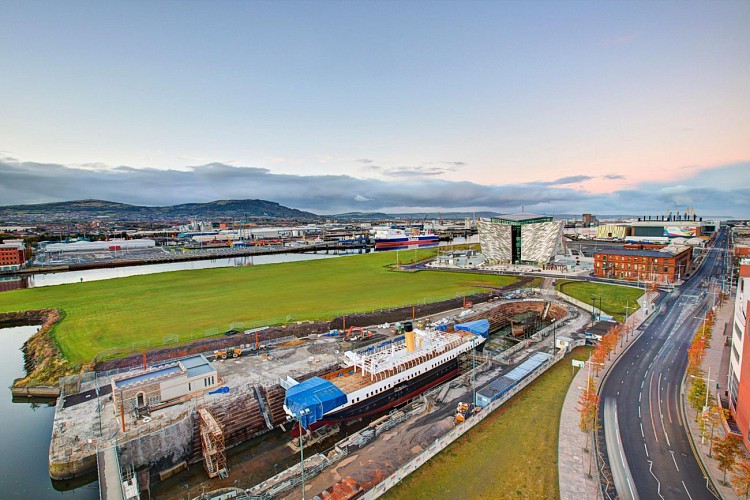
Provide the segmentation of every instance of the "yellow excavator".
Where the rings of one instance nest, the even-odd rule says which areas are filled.
[[[223,360],[229,357],[235,358],[240,357],[242,353],[242,349],[238,348],[230,348],[214,351],[215,359],[217,360],[221,359]]]

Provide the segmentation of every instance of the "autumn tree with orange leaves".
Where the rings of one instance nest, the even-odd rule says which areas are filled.
[[[579,397],[577,410],[579,413],[579,427],[586,435],[586,444],[583,451],[589,452],[589,436],[598,429],[598,411],[600,399],[596,389],[596,385],[593,377],[589,377],[587,387]],[[589,470],[588,474],[591,478],[591,467],[592,461],[590,457],[589,462]]]

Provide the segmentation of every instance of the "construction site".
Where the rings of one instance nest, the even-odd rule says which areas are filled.
[[[559,340],[583,339],[583,329],[591,319],[585,311],[554,296],[557,292],[525,289],[508,296],[489,296],[487,301],[422,317],[402,318],[403,322],[346,328],[345,318],[338,329],[302,336],[285,336],[259,343],[257,335],[239,335],[237,345],[160,363],[129,370],[94,374],[71,383],[58,400],[49,453],[50,477],[62,480],[98,471],[103,498],[198,498],[207,491],[229,492],[234,496],[299,497],[289,490],[301,482],[300,451],[305,454],[305,476],[310,478],[306,487],[311,496],[332,489],[368,490],[454,427],[458,402],[475,404],[473,393],[518,366],[539,351],[553,355],[568,346]],[[293,425],[284,409],[287,381],[298,383],[346,365],[343,353],[395,338],[409,319],[421,326],[447,328],[458,322],[488,320],[490,334],[481,352],[472,351],[461,356],[459,376],[388,412],[307,432],[301,442],[290,435]],[[353,462],[352,452],[368,455],[368,466]]]

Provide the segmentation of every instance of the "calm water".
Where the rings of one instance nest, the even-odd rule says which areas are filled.
[[[20,278],[21,285],[17,288],[29,288],[72,283],[83,281],[94,281],[165,272],[214,268],[256,265],[328,258],[338,256],[333,254],[301,253],[286,253],[266,255],[224,258],[212,260],[184,261],[170,263],[133,266],[114,268],[106,268],[64,272],[35,274]]]
[[[43,273],[26,276],[20,276],[0,277],[0,291],[24,288],[30,288],[88,281],[94,281],[140,275],[174,271],[255,265],[320,259],[355,253],[359,253],[359,249],[337,253],[289,253],[266,255],[223,258],[211,260],[187,261],[159,264],[152,264],[114,268],[107,268],[55,273]],[[478,243],[478,235],[467,238],[459,237],[449,242],[440,242],[438,246],[443,247],[465,243]]]
[[[85,480],[77,483],[52,483],[48,473],[48,454],[54,411],[53,403],[45,404],[22,402],[16,403],[12,401],[10,387],[14,379],[24,375],[22,346],[26,339],[36,331],[37,326],[25,326],[0,329],[0,351],[3,355],[3,361],[0,365],[0,442],[0,498],[46,499],[64,497],[70,499],[99,499],[97,482],[85,485]]]

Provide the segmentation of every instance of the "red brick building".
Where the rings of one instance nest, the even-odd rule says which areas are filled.
[[[0,244],[0,271],[10,271],[18,269],[22,267],[26,260],[26,255],[25,246],[22,240],[6,240],[4,243]]]
[[[654,281],[658,283],[673,283],[684,277],[685,273],[689,270],[692,263],[692,248],[687,247],[676,253],[670,251],[658,250],[622,249],[606,249],[598,251],[594,257],[594,276],[634,281]]]

